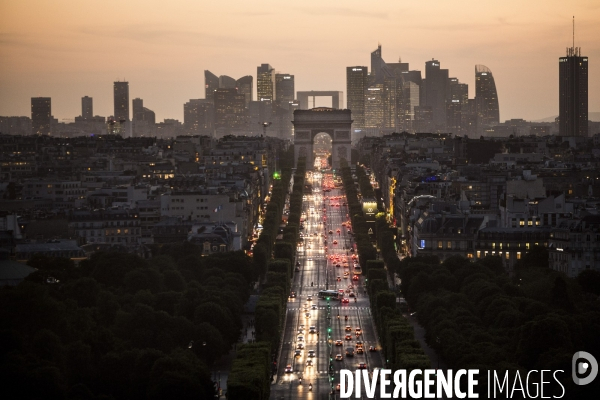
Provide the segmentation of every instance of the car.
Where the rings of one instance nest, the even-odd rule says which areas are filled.
[[[307,297],[307,301],[312,301],[313,300],[312,295],[308,295]]]
[[[291,292],[289,297],[291,298],[295,298],[296,297],[296,293],[297,292],[293,291]]]
[[[342,361],[343,359],[342,354],[337,354],[335,358],[336,361]]]
[[[352,331],[352,327],[348,325],[346,327],[345,325],[345,330],[346,332],[350,332]]]
[[[340,392],[339,391],[341,390],[340,387],[341,386],[339,382],[336,386],[336,391]]]
[[[367,369],[367,364],[365,363],[359,363],[358,368],[359,369]]]
[[[349,297],[356,297],[354,292],[350,292],[349,295]]]
[[[316,331],[316,327],[314,326],[310,326],[309,328],[309,332],[310,334],[314,334],[318,331]]]
[[[362,333],[362,329],[359,327],[357,327],[356,326],[355,331],[357,334],[361,334]]]
[[[357,341],[356,343],[356,347],[358,348],[362,348],[363,346],[363,342],[361,341]]]
[[[297,337],[297,342],[304,342],[304,336],[301,335]]]
[[[375,346],[369,346],[369,351],[372,352],[376,352],[377,350]]]
[[[333,230],[329,230],[328,234],[329,232],[329,234],[333,234]]]
[[[336,276],[338,277],[336,278],[339,283],[341,281],[341,277],[340,276]]]
[[[339,229],[338,228],[336,232],[339,233],[342,231]]]
[[[302,351],[298,349],[299,350],[295,350],[294,357],[301,357],[302,355]]]
[[[308,352],[308,356],[309,358],[313,358],[317,355],[316,354],[315,350],[309,350]]]
[[[349,275],[349,271],[344,271],[343,275],[344,273],[344,276],[348,276]]]
[[[312,261],[312,258],[310,257],[306,259],[308,260],[306,261]],[[310,249],[310,246],[307,247]]]
[[[359,275],[353,275],[352,280],[357,281],[359,280]]]
[[[317,309],[317,305],[314,305],[314,303],[311,307],[312,310],[316,310]]]
[[[358,347],[360,348],[357,348],[356,352],[358,353],[356,354],[363,354],[364,352],[363,348],[362,347]]]
[[[313,361],[312,359],[308,359],[306,362],[306,366],[308,367],[312,367],[313,365]]]
[[[297,261],[295,265],[298,266],[300,266],[301,265],[299,261]]]
[[[304,349],[304,344],[302,343],[298,343],[296,347],[296,348],[301,350]]]
[[[350,347],[347,347],[346,350],[346,356],[349,357],[353,357],[355,352],[354,348]]]
[[[336,264],[337,269],[338,268],[342,266],[338,263],[339,264]]]
[[[289,363],[285,368],[284,372],[287,373],[292,373],[293,371],[292,367]]]
[[[347,304],[349,303],[349,299],[347,298],[343,298],[342,301],[343,304]]]
[[[334,245],[338,244],[337,240],[334,240],[333,243]]]
[[[308,312],[306,313],[305,314],[305,318],[311,318],[311,314]]]
[[[352,335],[350,334],[346,334],[345,336],[345,340],[352,340]]]

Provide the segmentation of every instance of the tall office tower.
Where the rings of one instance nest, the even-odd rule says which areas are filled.
[[[486,66],[480,65],[475,65],[476,84],[475,99],[477,110],[477,128],[480,134],[486,128],[499,124],[499,105],[495,82],[491,71]]]
[[[136,98],[132,100],[132,109],[133,113],[132,118],[134,120],[143,120],[144,118],[144,112],[143,99],[137,98]]]
[[[184,105],[184,127],[187,134],[195,135],[200,134],[212,134],[214,127],[214,109],[213,100],[207,99],[192,99]]]
[[[245,105],[247,109],[253,100],[253,77],[249,75],[238,79],[236,82],[238,93],[245,95]]]
[[[418,107],[420,102],[419,99],[419,91],[420,93],[419,85],[412,81],[405,80],[403,84],[403,102],[404,116],[403,121],[402,130],[409,131],[414,131],[414,127],[413,125],[415,118],[415,107]]]
[[[91,97],[85,96],[81,98],[82,104],[82,113],[81,115],[84,120],[91,120],[93,117],[93,98]]]
[[[114,97],[114,118],[118,121],[129,121],[129,83],[125,81],[123,82],[118,81],[114,83],[113,91]]]
[[[257,67],[257,101],[264,101],[268,100],[272,102],[276,101],[275,92],[275,71],[273,67],[268,64],[262,64]]]
[[[383,117],[382,128],[396,128],[399,124],[399,118],[401,113],[399,107],[402,107],[402,86],[401,82],[402,78],[390,77],[385,77],[383,84],[382,103],[383,101]]]
[[[213,99],[214,95],[214,93],[219,87],[219,78],[208,70],[204,70],[205,82],[205,99]]]
[[[424,82],[423,98],[421,98],[421,105],[431,107],[433,127],[433,130],[442,131],[446,131],[446,108],[447,88],[449,75],[447,69],[441,69],[439,60],[432,59],[431,61],[426,62],[426,76]]]
[[[382,128],[384,123],[383,118],[383,84],[373,84],[368,87],[365,94],[365,128]]]
[[[368,67],[363,66],[346,67],[347,77],[347,108],[351,110],[352,112],[353,125],[354,129],[361,129],[365,127],[365,95],[368,85]]]
[[[294,75],[286,74],[275,74],[275,96],[277,105],[288,110],[289,104],[293,102],[295,97],[294,80]]]
[[[51,122],[52,118],[51,111],[51,97],[33,97],[31,100],[31,112],[32,134],[37,135],[49,135],[51,131]]]
[[[243,128],[247,127],[247,114],[245,104],[245,95],[238,93],[237,89],[231,89],[221,88],[214,92],[214,119],[216,128],[223,128],[227,130],[243,129]]]
[[[371,53],[371,67],[372,83],[383,83],[383,78],[393,76],[393,73],[385,62],[382,57],[382,49],[380,44],[377,49]]]
[[[559,134],[562,136],[577,136],[588,137],[588,57],[581,55],[581,48],[573,47],[567,48],[567,53],[565,57],[559,57]]]
[[[459,82],[458,78],[449,78],[448,96],[446,105],[447,125],[447,129],[452,133],[457,134],[461,134],[462,130],[461,126],[463,107],[466,112],[468,101],[468,85]]]

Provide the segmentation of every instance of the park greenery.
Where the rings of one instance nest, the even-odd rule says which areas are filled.
[[[28,264],[38,269],[18,286],[0,289],[1,350],[0,372],[3,377],[4,398],[83,398],[90,399],[125,398],[129,399],[192,398],[209,398],[215,393],[210,368],[214,361],[228,352],[239,336],[241,328],[241,313],[250,293],[251,283],[258,279],[259,272],[252,260],[241,251],[202,256],[202,247],[187,243],[164,245],[151,260],[121,253],[97,253],[77,266],[69,259],[34,256]],[[43,277],[51,275],[59,279],[60,283],[48,284]]]
[[[451,368],[474,368],[525,373],[532,370],[564,370],[558,377],[571,398],[589,398],[591,387],[575,386],[571,377],[571,358],[576,351],[584,350],[592,354],[600,354],[600,344],[596,338],[600,328],[600,306],[598,295],[600,274],[595,271],[585,271],[576,279],[570,279],[563,274],[548,268],[548,256],[545,248],[535,246],[517,263],[514,278],[507,275],[499,257],[489,256],[476,262],[457,256],[449,258],[442,263],[435,257],[404,258],[397,271],[402,279],[402,289],[413,311],[417,312],[419,322],[427,329],[426,338]],[[563,389],[553,381],[546,389],[546,394],[560,396]]]

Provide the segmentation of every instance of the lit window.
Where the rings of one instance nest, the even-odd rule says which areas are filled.
[[[453,242],[449,241],[447,243],[447,249],[451,249],[452,247],[452,243]]]
[[[477,258],[481,258],[481,251],[477,251]]]
[[[526,249],[529,250],[530,248],[530,243],[526,243]]]
[[[521,219],[520,222],[520,226],[525,226],[524,220]]]
[[[528,226],[532,226],[533,225],[533,221],[531,220],[528,221]]]
[[[510,259],[510,254],[511,253],[507,252],[505,253],[505,257],[507,260]]]
[[[443,243],[442,241],[438,241],[438,249],[442,249],[443,247]]]
[[[521,258],[521,252],[517,252],[517,259],[520,260]]]

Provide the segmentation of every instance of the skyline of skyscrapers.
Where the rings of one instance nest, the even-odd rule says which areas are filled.
[[[130,121],[129,106],[129,83],[126,81],[115,81],[113,87],[114,109],[114,113],[113,115],[116,121]]]
[[[294,75],[282,73],[275,73],[275,100],[278,106],[288,108],[288,105],[294,101],[296,96],[295,89]]]
[[[588,136],[588,57],[582,55],[580,47],[573,47],[567,48],[566,57],[559,57],[559,134],[566,136]]]
[[[52,118],[51,105],[51,97],[31,97],[31,112],[32,134],[37,135],[49,135],[51,131],[51,122]]]

